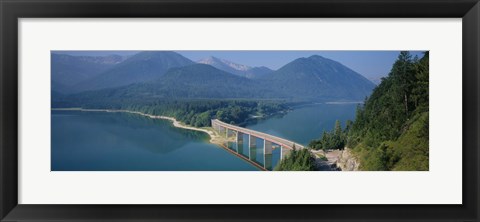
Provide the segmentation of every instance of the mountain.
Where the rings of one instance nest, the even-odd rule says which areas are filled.
[[[78,92],[83,91],[117,87],[128,85],[133,83],[144,82],[152,80],[162,76],[165,72],[171,68],[179,67],[193,64],[195,63],[177,53],[168,51],[144,51],[146,52],[141,52],[130,57],[121,63],[120,63],[100,74],[86,81],[84,81],[74,86],[74,90]]]
[[[82,93],[71,97],[73,99],[88,100],[89,98],[112,99],[132,99],[136,100],[163,99],[205,98],[211,99],[212,98],[220,99],[231,98],[254,98],[277,97],[277,93],[270,89],[265,87],[261,87],[260,83],[254,81],[246,78],[237,76],[218,69],[212,66],[203,64],[192,65],[171,69],[163,75],[155,80],[126,86]]]
[[[211,56],[197,61],[197,63],[210,65],[216,68],[224,71],[230,73],[240,76],[249,78],[253,79],[254,78],[258,78],[268,73],[272,72],[274,71],[264,66],[260,67],[252,67],[235,63],[227,60],[218,58]]]
[[[227,72],[220,70],[209,65],[201,64],[198,64],[189,66],[173,69],[157,80],[156,83],[160,94],[175,98],[247,98],[253,96],[255,96],[253,91],[256,87],[257,83],[249,79],[237,76]]]
[[[301,102],[350,101],[363,101],[371,92],[375,85],[361,75],[339,63],[319,56],[314,56],[307,58],[300,58],[295,60],[276,71],[266,74],[260,78],[251,79],[233,74],[205,64],[193,64],[169,69],[162,74],[151,72],[159,76],[152,79],[121,86],[89,91],[67,97],[63,97],[64,101],[77,101],[81,104],[94,100],[97,104],[108,103],[112,101],[136,103],[149,101],[153,102],[166,99],[226,99],[232,98],[251,99],[277,99]],[[138,67],[130,59],[105,72],[109,73],[122,67],[129,70],[115,73],[135,74],[145,66]],[[164,57],[164,53],[155,54],[155,58]],[[141,55],[151,63],[151,56]],[[131,57],[137,62],[139,56]],[[113,77],[109,81],[117,81]],[[145,60],[140,60],[142,65]],[[102,75],[95,78],[104,77]]]
[[[263,77],[273,72],[274,71],[264,66],[259,66],[261,67],[254,67],[249,70],[245,72],[245,77],[252,79],[262,78]]]
[[[316,55],[306,58],[299,58],[287,64],[278,70],[264,76],[261,80],[269,82],[270,86],[287,93],[293,98],[302,99],[312,101],[339,100],[350,100],[363,101],[371,92],[375,85],[366,78],[347,67],[333,60]]]
[[[118,55],[100,56],[74,56],[63,54],[51,53],[51,74],[52,90],[60,92],[67,93],[72,86],[86,80],[92,78],[119,63],[123,61],[124,57]]]

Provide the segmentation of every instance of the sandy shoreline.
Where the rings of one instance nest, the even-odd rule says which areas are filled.
[[[113,112],[128,113],[135,114],[147,117],[154,119],[163,119],[172,121],[174,126],[176,127],[185,129],[198,131],[207,133],[210,137],[210,143],[222,146],[222,145],[225,141],[225,139],[219,135],[219,134],[212,130],[210,130],[206,128],[200,128],[189,126],[184,124],[172,117],[164,116],[159,116],[142,113],[137,111],[124,110],[120,110],[98,109],[93,109],[73,108],[52,108],[52,110],[59,111],[73,111],[96,112]]]

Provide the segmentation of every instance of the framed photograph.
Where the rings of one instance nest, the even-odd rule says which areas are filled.
[[[100,220],[211,221],[361,221],[370,220],[403,221],[479,221],[479,146],[478,135],[479,37],[480,6],[477,0],[353,1],[336,0],[292,1],[218,1],[212,0],[188,1],[101,1],[79,0],[49,1],[4,1],[0,3],[1,16],[0,165],[0,221],[96,221]]]

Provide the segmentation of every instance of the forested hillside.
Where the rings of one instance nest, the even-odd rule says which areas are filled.
[[[346,122],[346,127],[343,131],[338,120],[333,132],[324,132],[321,138],[310,142],[309,147],[316,149],[341,149],[345,146],[351,148],[360,160],[362,170],[429,170],[429,164],[429,68],[429,52],[425,53],[421,59],[414,58],[407,52],[401,52],[397,60],[394,64],[389,74],[373,92],[371,96],[365,101],[364,105],[357,108],[355,122]]]
[[[428,170],[429,164],[429,90],[429,55],[428,51],[421,59],[414,58],[407,52],[401,52],[390,73],[374,91],[362,107],[358,108],[355,121],[348,135],[347,146],[353,148],[361,160],[361,168],[365,170]]]

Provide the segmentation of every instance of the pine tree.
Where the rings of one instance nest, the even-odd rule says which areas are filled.
[[[342,133],[341,124],[339,120],[336,120],[335,125],[335,132],[334,130],[335,136],[336,136],[340,137]]]
[[[366,101],[364,105],[357,108],[355,121],[350,127],[348,123],[345,130],[348,134],[347,145],[360,155],[361,168],[365,170],[400,170],[411,169],[428,170],[428,106],[429,52],[425,53],[421,59],[414,58],[407,52],[401,52],[393,65],[388,77],[384,78]]]

